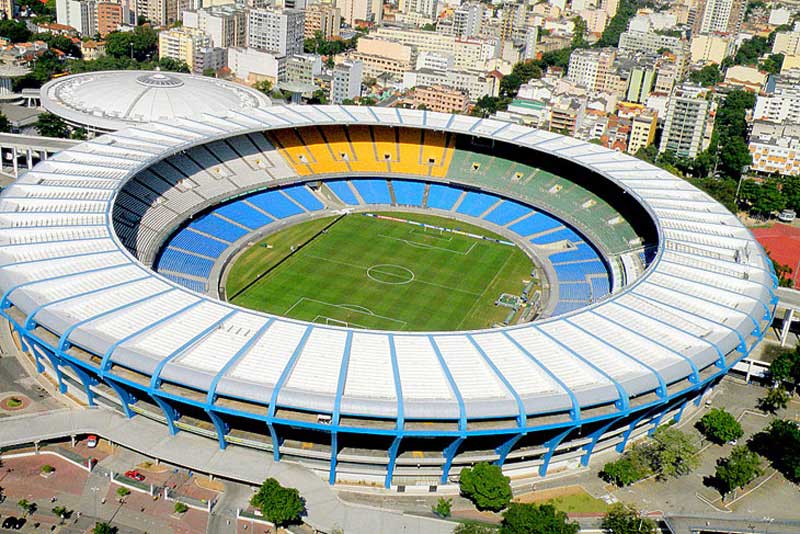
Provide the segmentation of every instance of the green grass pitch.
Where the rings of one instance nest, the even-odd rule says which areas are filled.
[[[268,237],[241,253],[229,271],[225,291],[233,303],[249,308],[316,323],[384,330],[436,331],[486,328],[504,319],[510,309],[495,306],[494,301],[503,292],[520,294],[524,282],[530,279],[531,261],[519,248],[454,234],[425,229],[405,223],[378,219],[358,214],[345,215],[293,255],[290,247],[306,242],[335,220],[331,217],[298,224]],[[491,237],[499,237],[485,230],[454,220],[429,215],[392,213],[387,215],[468,231]],[[249,287],[250,283],[271,267],[270,272]]]

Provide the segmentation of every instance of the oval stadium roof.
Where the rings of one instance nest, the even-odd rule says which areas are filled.
[[[231,112],[248,110],[269,105],[271,101],[260,92],[243,85],[213,78],[188,74],[158,71],[128,71],[123,70],[82,73],[51,80],[41,88],[42,105],[48,111],[60,116],[73,123],[89,126],[103,131],[113,131],[138,123],[147,123],[157,121],[170,121],[178,117],[199,117],[204,114],[225,115]]]

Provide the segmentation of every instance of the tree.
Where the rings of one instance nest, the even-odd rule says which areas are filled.
[[[260,510],[265,518],[278,526],[283,526],[297,521],[306,507],[297,489],[283,487],[275,478],[268,478],[262,484],[258,491],[250,500],[251,505]]]
[[[601,527],[610,534],[655,534],[657,531],[657,526],[654,520],[642,516],[635,508],[618,502],[612,505],[602,520]]]
[[[453,530],[453,534],[497,534],[497,530],[492,527],[486,526],[476,523],[461,523]]]
[[[688,435],[674,428],[663,426],[656,430],[653,436],[653,443],[650,449],[652,455],[651,468],[658,473],[659,478],[679,477],[687,474],[697,467],[699,463],[697,456],[698,449],[692,442]]]
[[[717,486],[723,498],[737,488],[742,488],[757,477],[763,473],[761,466],[761,459],[758,454],[750,450],[745,446],[738,446],[733,448],[729,457],[718,459],[714,478]]]
[[[32,515],[36,511],[37,507],[36,503],[28,501],[28,500],[23,498],[18,501],[17,505],[20,509],[22,511],[23,517],[28,515]]]
[[[69,134],[69,129],[67,125],[59,116],[46,112],[39,115],[34,126],[39,134],[46,137],[66,138]]]
[[[499,511],[506,507],[510,501],[512,496],[509,478],[503,475],[501,467],[496,465],[483,462],[475,464],[472,468],[464,468],[460,474],[460,492],[474,503],[479,510],[486,510]]]
[[[253,87],[257,90],[267,95],[271,94],[274,88],[272,80],[266,80],[266,79],[255,83]]]
[[[600,474],[601,478],[620,487],[628,486],[650,475],[652,471],[641,453],[642,445],[635,445],[618,460],[606,464]]]
[[[715,443],[720,444],[736,440],[742,437],[744,433],[740,424],[730,413],[723,409],[717,408],[713,408],[701,418],[698,424],[698,429],[711,441]]]
[[[111,32],[106,37],[106,51],[108,55],[117,58],[127,58],[134,59],[138,61],[144,61],[156,55],[158,43],[158,33],[149,26],[138,26],[131,32]]]
[[[775,387],[769,389],[765,397],[759,399],[759,408],[766,412],[775,414],[779,410],[785,409],[788,404],[790,396],[782,385]]]
[[[25,23],[11,19],[7,19],[5,20],[0,20],[0,36],[10,40],[13,43],[28,42],[33,34],[28,29]]]
[[[204,68],[202,72],[202,75],[208,77],[216,77],[216,71],[212,68]]]
[[[768,459],[773,467],[782,473],[785,477],[793,482],[800,482],[800,429],[794,421],[777,419],[772,422],[767,429],[755,435],[749,443],[751,449]]]
[[[10,122],[6,116],[2,113],[0,111],[0,133],[6,133],[11,132],[12,126]]]
[[[693,71],[688,75],[691,82],[701,85],[703,87],[711,87],[722,81],[723,77],[718,66],[715,64],[709,64],[698,70]]]
[[[766,38],[757,36],[744,41],[740,46],[734,58],[734,63],[737,65],[757,65],[759,58],[770,50],[771,46]]]
[[[72,514],[72,511],[63,506],[56,506],[51,510],[54,515],[60,518],[60,522],[62,525],[64,520],[69,518]]]
[[[760,65],[760,68],[770,74],[777,74],[781,71],[784,60],[784,54],[770,54],[764,59]]]
[[[76,127],[78,128],[73,129],[70,135],[70,139],[77,140],[86,140],[88,137],[88,132],[85,128],[81,127]]]
[[[526,534],[530,533],[543,534],[577,534],[580,529],[578,523],[569,521],[566,513],[556,510],[554,506],[549,504],[540,505],[532,503],[512,503],[504,514],[500,529],[500,534]]]
[[[92,534],[114,534],[117,530],[109,524],[104,522],[97,522],[92,530]]]
[[[176,502],[174,507],[174,511],[177,513],[182,514],[188,511],[188,506],[184,503],[180,502]]]
[[[120,499],[121,499],[127,496],[131,493],[130,489],[129,489],[125,487],[121,487],[117,488],[116,493]]]
[[[437,502],[437,503],[433,508],[433,512],[439,516],[443,518],[448,518],[451,514],[453,500],[448,498],[440,497]]]
[[[433,23],[425,23],[420,29],[424,31],[436,32],[436,25]]]
[[[638,6],[636,0],[621,0],[618,7],[616,14],[611,18],[596,44],[598,46],[618,46],[621,34],[626,30],[630,20],[637,12]]]
[[[800,383],[800,347],[783,352],[776,357],[769,366],[769,374],[772,379],[777,382],[790,382],[794,384]]]

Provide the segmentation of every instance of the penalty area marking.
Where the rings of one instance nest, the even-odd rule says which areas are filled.
[[[366,274],[368,278],[378,283],[390,285],[403,285],[411,283],[415,278],[414,272],[407,268],[396,264],[377,264],[366,269]],[[388,279],[381,279],[381,276],[388,277]],[[396,269],[396,273],[391,271]],[[390,280],[394,278],[397,280]]]
[[[402,320],[386,316],[378,315],[367,308],[363,306],[351,304],[335,304],[308,297],[300,297],[291,307],[286,310],[283,315],[287,315],[293,310],[305,302],[342,309],[362,315],[371,317],[402,325],[399,329],[403,329],[407,326],[407,322]],[[318,314],[312,322],[316,322],[316,319],[321,318],[328,320],[337,320],[330,317]],[[362,328],[369,328],[355,323],[347,323],[356,326],[362,326]]]
[[[378,237],[380,237],[404,243],[409,246],[426,250],[438,250],[459,255],[466,256],[474,249],[477,244],[476,242],[471,243],[470,247],[465,251],[460,251],[419,242],[383,234],[378,234]]]

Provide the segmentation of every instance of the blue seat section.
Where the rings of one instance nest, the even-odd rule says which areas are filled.
[[[601,278],[594,278],[590,279],[592,287],[592,295],[594,299],[598,299],[610,293],[609,280],[605,277]]]
[[[535,238],[531,240],[534,243],[540,245],[544,245],[564,240],[575,241],[579,241],[580,237],[575,232],[568,228],[563,228],[563,229],[541,236]]]
[[[598,258],[597,253],[590,246],[585,243],[579,243],[575,249],[554,254],[549,257],[551,263],[555,264],[559,263],[577,261],[594,259]]]
[[[524,237],[525,236],[536,234],[562,226],[561,223],[545,214],[538,212],[510,226],[509,229],[518,234]]]
[[[157,267],[158,272],[165,271],[169,271],[207,278],[209,275],[213,265],[213,261],[201,258],[179,251],[173,249],[167,248],[159,259]]]
[[[412,182],[410,181],[392,180],[392,186],[394,190],[396,202],[401,205],[421,206],[424,196],[425,184],[421,182]]]
[[[186,250],[211,257],[217,257],[227,248],[226,244],[220,242],[202,235],[198,234],[187,229],[183,229],[170,240],[169,246]]]
[[[510,222],[519,218],[531,212],[531,209],[523,205],[513,201],[504,201],[483,218],[484,219],[500,226],[504,226]]]
[[[310,211],[314,211],[323,209],[324,205],[303,186],[293,186],[283,190],[285,194],[289,196]]]
[[[483,193],[472,192],[468,192],[466,196],[456,211],[456,212],[473,216],[478,217],[499,199],[496,196]]]
[[[451,210],[453,206],[462,193],[462,191],[445,185],[436,184],[432,184],[429,189],[427,207],[445,210]]]
[[[352,183],[356,188],[364,201],[369,204],[391,204],[391,196],[388,188],[388,184],[385,180],[373,179],[365,180],[352,180]]]
[[[164,274],[165,278],[177,283],[188,289],[199,292],[205,292],[207,288],[205,283],[193,280],[170,274]]]
[[[554,316],[564,314],[582,307],[586,305],[585,303],[579,302],[560,301],[555,307],[552,315]]]
[[[233,242],[249,232],[224,220],[217,217],[210,213],[191,223],[189,227],[229,242]]]
[[[587,275],[592,274],[600,274],[608,276],[608,272],[606,266],[598,258],[597,260],[575,265],[582,265],[583,270]]]
[[[559,299],[587,301],[591,299],[590,287],[588,283],[561,283],[559,286]]]
[[[279,219],[302,213],[302,209],[296,205],[278,191],[267,191],[248,197],[248,202],[254,205]]]
[[[566,264],[562,265],[553,265],[559,281],[584,281],[587,273],[584,269],[584,264]]]
[[[345,180],[334,180],[324,182],[342,202],[351,205],[357,205],[360,203]]]
[[[214,212],[245,226],[251,229],[255,229],[260,228],[272,222],[273,220],[245,203],[243,200],[240,200],[217,208]]]

